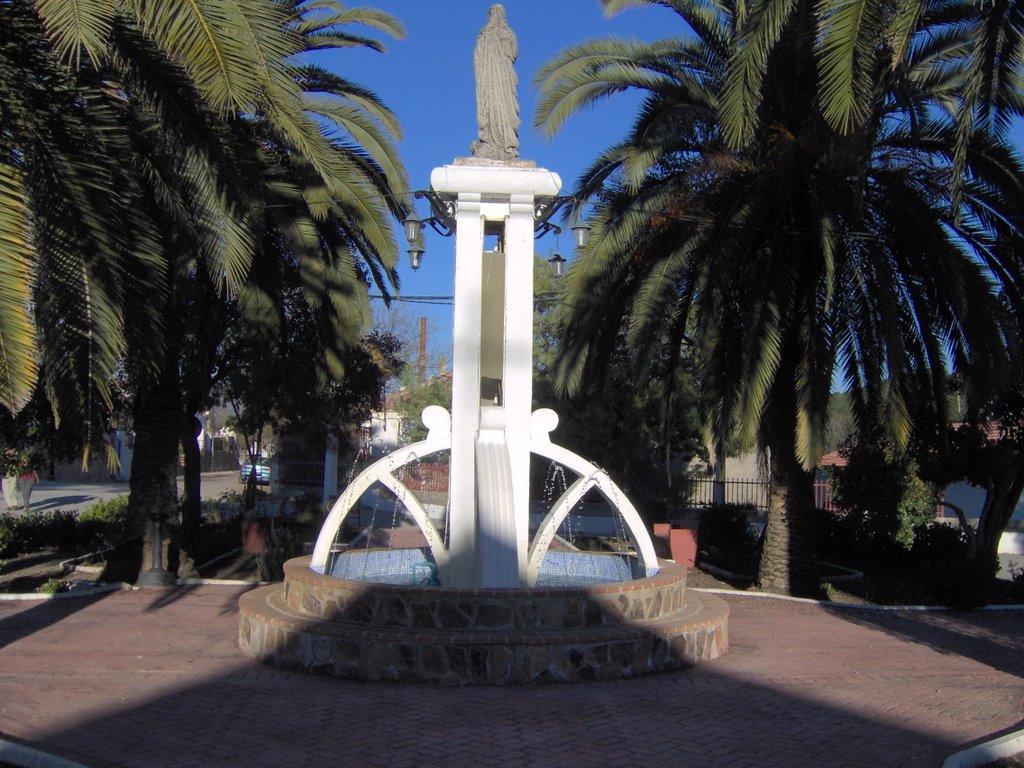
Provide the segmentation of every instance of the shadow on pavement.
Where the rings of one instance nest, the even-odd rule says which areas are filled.
[[[67,619],[80,611],[91,608],[99,602],[110,597],[115,592],[104,592],[94,596],[56,599],[45,599],[41,598],[37,601],[22,601],[12,604],[17,608],[23,609],[0,618],[0,650]]]
[[[972,660],[996,670],[1024,678],[1024,610],[901,612],[832,608],[824,607],[831,614],[846,622],[874,629],[923,645],[943,654],[953,654]]]
[[[66,496],[54,496],[42,501],[33,501],[31,505],[31,511],[43,511],[68,507],[81,506],[94,503],[99,500],[95,496],[83,495],[68,495]]]
[[[147,594],[154,593],[156,595],[150,604],[144,609],[148,612],[157,611],[167,608],[176,603],[187,598],[194,592],[208,585],[198,584],[184,584],[173,588],[148,590]],[[260,586],[260,584],[255,582],[248,585],[240,585],[235,588],[233,601],[225,602],[218,615],[237,615],[237,599],[247,592]]]
[[[844,614],[838,622],[828,612],[771,614],[771,609],[733,601],[732,651],[720,659],[683,671],[612,682],[464,688],[342,681],[280,671],[242,659],[235,648],[237,613],[230,609],[243,589],[193,587],[163,594],[121,593],[117,600],[82,600],[82,609],[97,613],[83,632],[67,625],[68,641],[89,649],[106,642],[105,653],[79,660],[54,659],[37,673],[9,674],[0,652],[0,702],[4,702],[4,731],[14,738],[94,768],[130,766],[350,766],[709,766],[727,768],[839,766],[936,766],[967,739],[985,733],[990,712],[953,705],[932,679],[896,667],[859,677],[851,648],[883,655],[915,633],[915,623]],[[966,640],[941,649],[952,672],[948,686],[975,696],[992,682],[973,680],[954,654],[971,649]],[[0,622],[8,633],[28,619],[49,627],[69,607],[57,606],[48,623],[22,610]],[[813,637],[833,637],[846,626],[842,643],[806,649],[799,631],[813,624]],[[991,671],[1004,702],[1016,682]],[[959,633],[940,624],[928,647],[947,646],[946,633]],[[925,672],[937,658],[923,649]],[[995,653],[1001,642],[992,638],[984,654]]]

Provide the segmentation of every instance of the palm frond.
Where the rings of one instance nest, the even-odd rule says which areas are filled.
[[[23,177],[17,166],[0,162],[0,404],[16,412],[28,401],[38,373],[34,328],[29,315],[31,275],[29,267],[31,260],[29,217]]]
[[[172,59],[181,64],[190,74],[199,90],[215,109],[245,112],[269,98],[278,101],[279,111],[288,102],[287,93],[293,102],[298,98],[294,84],[290,82],[284,67],[285,60],[299,50],[299,38],[283,33],[284,16],[277,4],[250,0],[136,0],[134,7],[142,27]]]
[[[555,135],[569,117],[614,94],[630,89],[637,89],[655,92],[670,92],[676,77],[665,73],[670,69],[663,59],[679,51],[674,41],[643,43],[608,39],[588,42],[562,52],[539,70],[534,82],[543,91],[534,120],[534,126],[549,136]]]
[[[35,0],[34,7],[44,24],[58,56],[76,68],[82,66],[83,52],[90,61],[101,62],[104,58],[106,45],[121,5],[120,0]]]
[[[796,0],[759,0],[751,5],[745,21],[736,32],[737,36],[730,58],[720,101],[720,117],[723,133],[729,146],[739,149],[750,140],[759,124],[758,111],[760,104],[762,85],[771,51],[782,36],[783,30],[797,6]]]
[[[826,121],[840,133],[851,132],[864,122],[869,112],[868,97],[873,84],[871,78],[875,71],[874,60],[881,20],[876,3],[871,0],[822,0],[818,6],[818,17],[820,100]]]

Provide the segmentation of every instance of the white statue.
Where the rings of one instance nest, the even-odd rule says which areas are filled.
[[[519,157],[518,129],[520,124],[519,109],[516,93],[517,79],[513,65],[517,57],[517,44],[515,36],[507,23],[503,6],[496,3],[490,7],[488,21],[479,34],[474,52],[474,67],[476,79],[477,111],[479,140],[473,143],[471,151],[474,157],[499,160],[513,160]]]

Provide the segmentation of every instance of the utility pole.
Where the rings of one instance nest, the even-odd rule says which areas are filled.
[[[423,383],[426,379],[426,360],[427,338],[427,319],[424,315],[419,318],[420,324],[418,362],[418,382]]]

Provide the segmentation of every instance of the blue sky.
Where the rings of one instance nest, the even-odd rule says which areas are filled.
[[[324,65],[375,91],[398,116],[405,134],[399,148],[414,190],[428,188],[431,170],[470,154],[469,146],[476,137],[475,94],[472,54],[477,35],[485,23],[492,0],[357,0],[350,5],[366,5],[387,11],[403,22],[407,36],[399,41],[373,34],[385,43],[388,52],[380,54],[367,50],[345,50],[329,53],[323,60]],[[623,94],[569,121],[556,138],[548,141],[531,128],[538,93],[531,84],[539,68],[563,49],[589,39],[612,36],[652,40],[684,34],[684,25],[675,14],[664,8],[631,9],[610,19],[604,16],[598,0],[504,0],[507,18],[518,39],[519,58],[516,66],[519,82],[521,156],[561,175],[563,190],[568,193],[580,173],[602,149],[619,140],[630,126],[640,100],[635,95]],[[447,296],[452,294],[454,238],[442,238],[428,229],[423,267],[414,273],[403,256],[400,269],[402,296]],[[405,313],[430,318],[432,355],[445,354],[451,343],[451,307],[406,304]],[[539,254],[555,251],[556,239],[550,234],[535,244]],[[571,255],[571,238],[563,235],[557,245],[563,256]],[[1013,134],[1019,147],[1024,141],[1024,127],[1017,125]],[[425,202],[418,201],[420,216],[429,215]]]
[[[328,55],[323,64],[376,92],[398,116],[405,134],[399,146],[413,189],[426,189],[432,169],[469,155],[470,143],[476,139],[475,92],[472,56],[477,34],[486,22],[491,0],[361,0],[358,4],[379,8],[399,18],[407,28],[405,40],[381,38],[388,50],[383,54],[360,50],[342,50]],[[523,124],[520,130],[520,156],[559,174],[566,192],[597,153],[626,134],[638,102],[627,94],[570,121],[554,140],[546,140],[531,128],[538,93],[531,84],[540,66],[565,48],[588,39],[615,36],[652,40],[680,34],[684,26],[674,14],[662,8],[631,10],[609,19],[604,16],[598,0],[505,0],[506,16],[518,40],[519,101]],[[454,241],[428,232],[423,267],[413,273],[404,257],[400,269],[403,296],[452,294]],[[441,354],[450,344],[451,308],[408,304],[406,312],[430,317],[432,347]],[[539,254],[555,250],[555,236],[550,234],[536,243]],[[567,257],[571,251],[571,237],[563,236],[558,241],[558,250]],[[420,216],[428,215],[425,200],[418,201]]]

